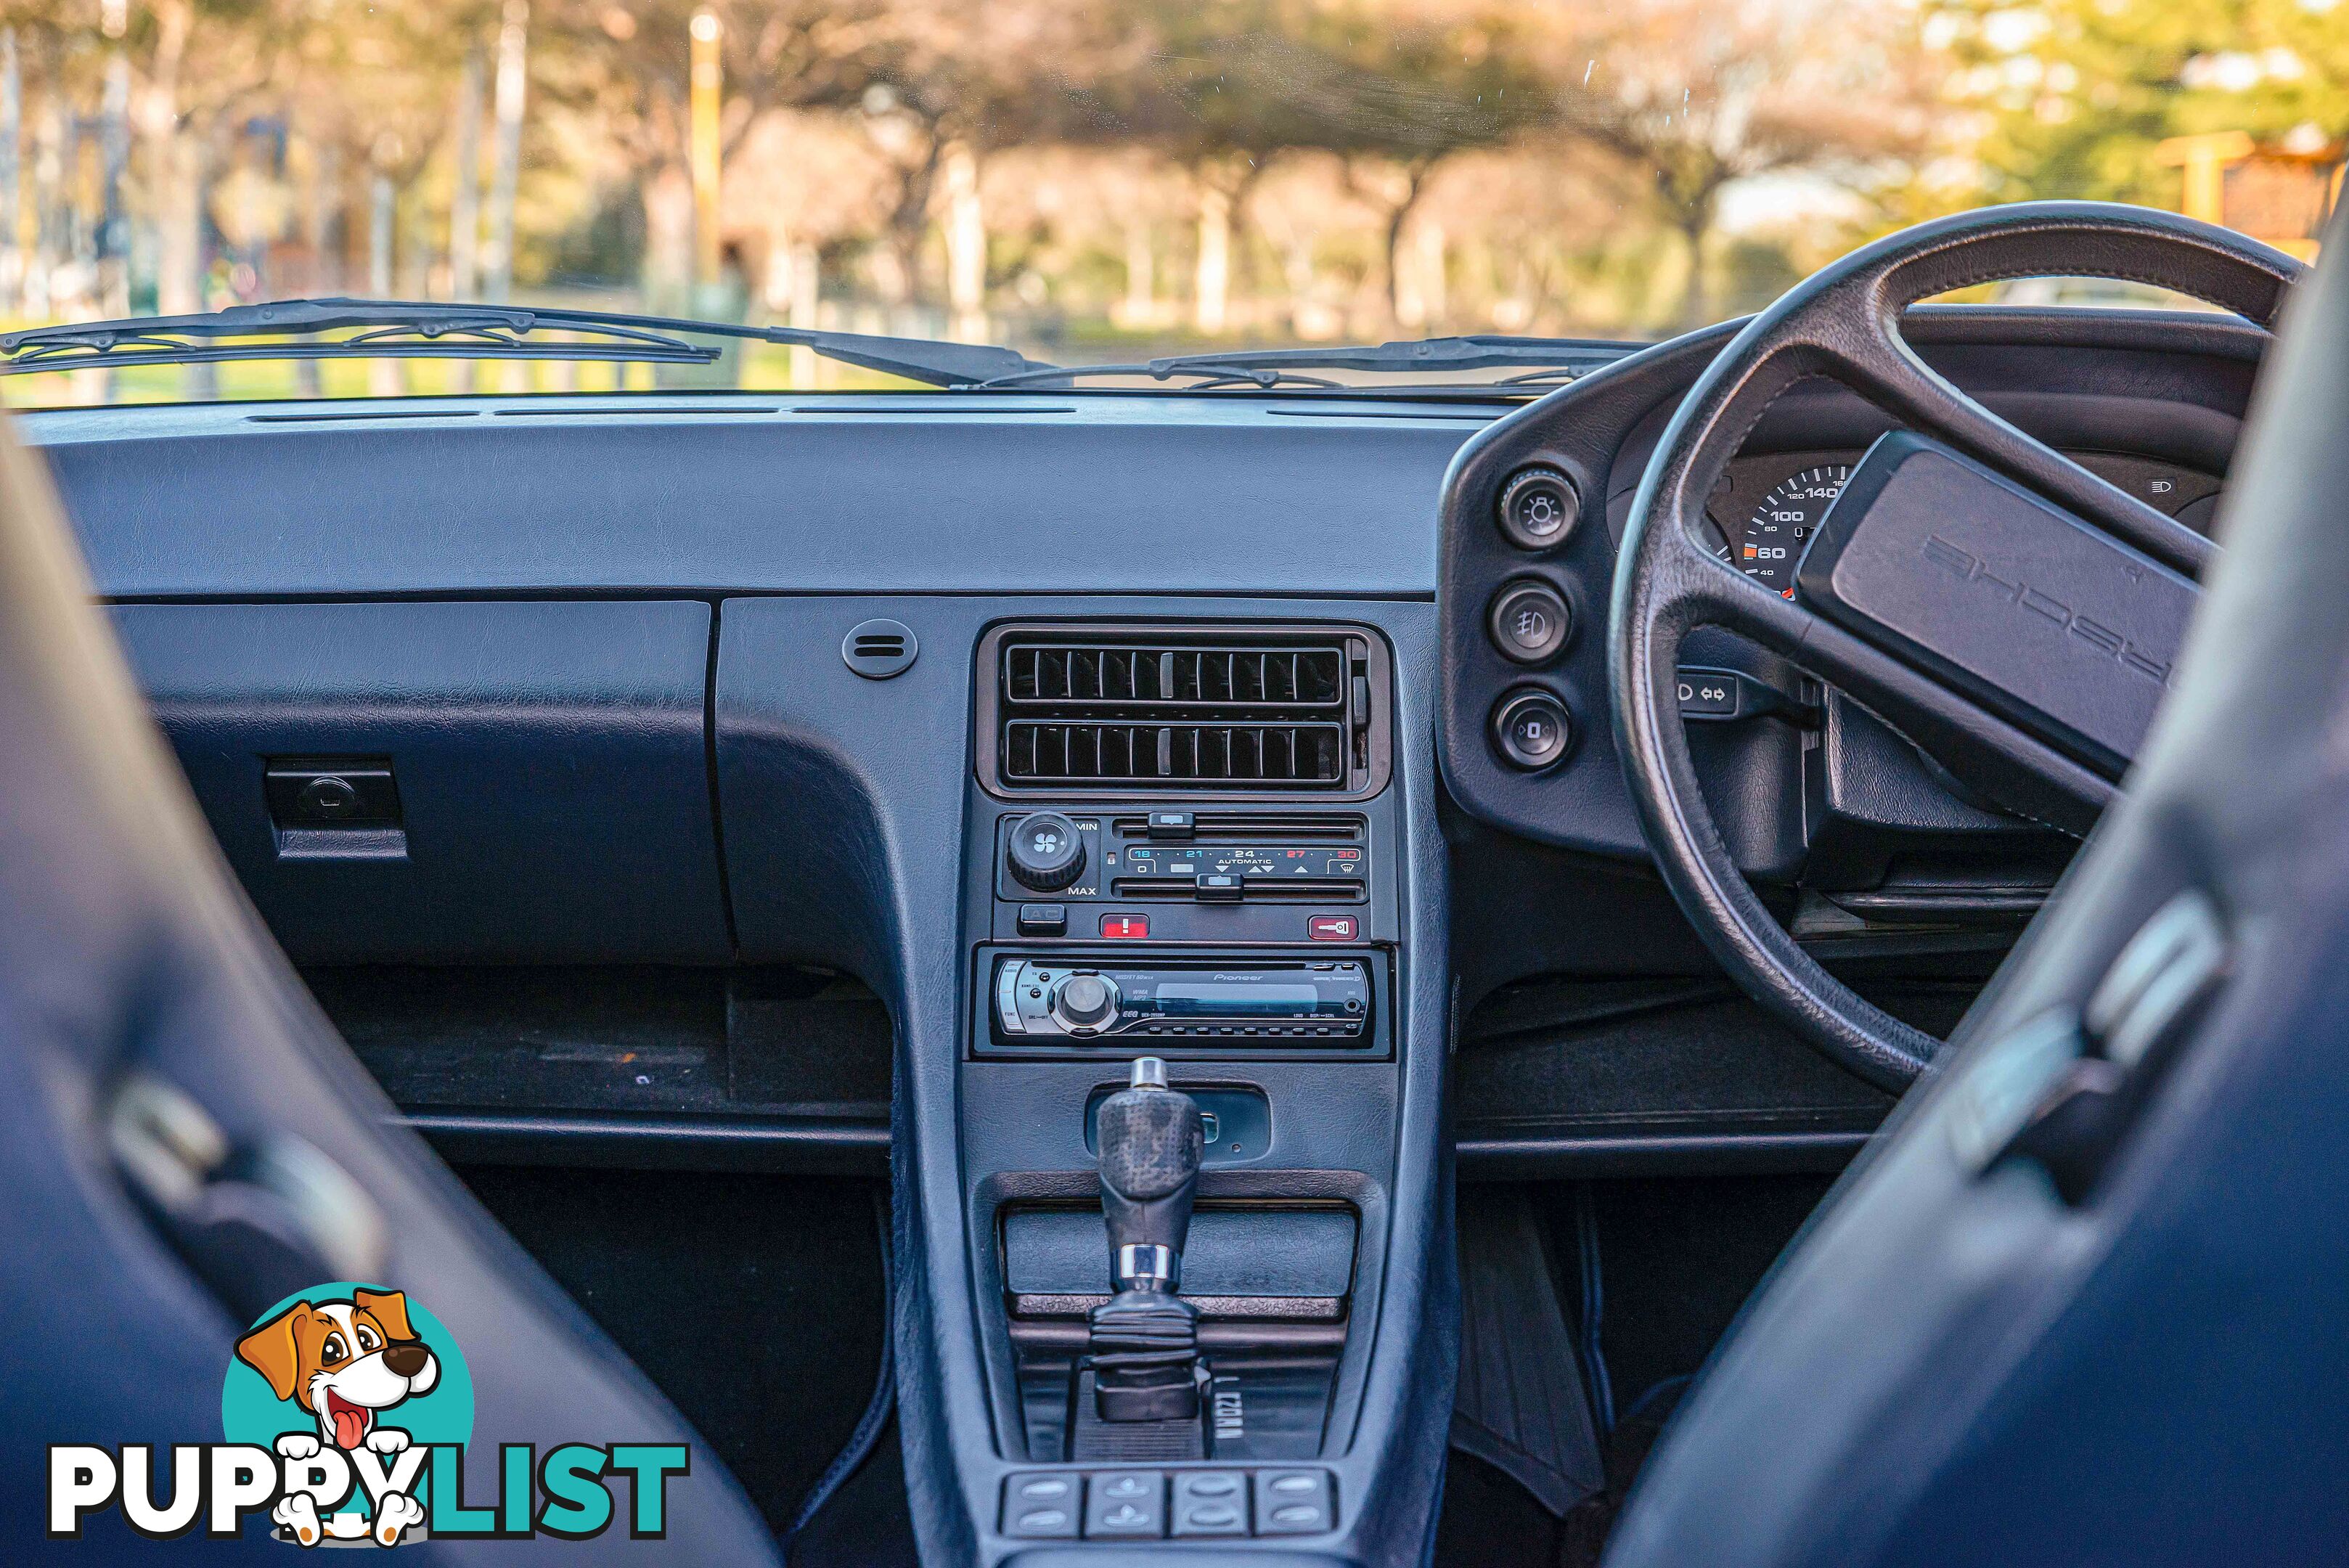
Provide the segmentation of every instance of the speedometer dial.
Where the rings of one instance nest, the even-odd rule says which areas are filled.
[[[1731,559],[1743,572],[1785,596],[1791,597],[1795,566],[1816,525],[1851,475],[1848,463],[1814,466],[1788,477],[1769,492],[1745,520],[1739,534],[1731,542]]]

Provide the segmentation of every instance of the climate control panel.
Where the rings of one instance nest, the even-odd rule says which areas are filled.
[[[1101,814],[1046,810],[1006,816],[1002,821],[997,894],[1001,898],[1206,902],[1362,903],[1371,880],[1367,824],[1360,815],[1341,813],[1246,814],[1159,810]]]
[[[1164,806],[1096,809],[1040,805],[1025,810],[1000,810],[988,821],[988,893],[995,909],[990,933],[999,939],[1266,944],[1376,942],[1391,922],[1392,896],[1383,867],[1382,815],[1376,811]]]

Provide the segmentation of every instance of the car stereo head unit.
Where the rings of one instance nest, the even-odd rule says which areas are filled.
[[[1369,1038],[1372,989],[1366,964],[1359,959],[1279,962],[1171,961],[1144,964],[1094,963],[1071,956],[1022,957],[998,955],[993,977],[994,1024],[999,1041],[1030,1044],[1076,1044],[1135,1036],[1243,1045],[1283,1044],[1361,1044]]]

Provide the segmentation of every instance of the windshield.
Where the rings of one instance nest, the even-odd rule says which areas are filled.
[[[2338,188],[2349,108],[2349,10],[2326,0],[50,0],[0,7],[0,313],[12,327],[167,316],[316,296],[543,306],[796,329],[799,340],[721,339],[707,354],[632,357],[615,337],[541,327],[522,354],[499,328],[421,337],[396,324],[379,355],[109,364],[0,379],[12,403],[698,389],[831,390],[949,385],[916,354],[831,354],[824,332],[1012,348],[958,382],[1023,386],[1022,365],[1127,365],[1175,357],[1468,337],[1579,340],[1490,355],[1319,365],[1312,379],[1365,385],[1553,385],[1608,342],[1649,340],[1754,309],[1824,260],[1920,217],[2029,196],[2112,198],[2198,214],[2308,256]],[[2120,286],[2057,279],[2007,286],[1999,297],[2026,303],[2178,304]],[[1103,377],[1084,386],[1266,385],[1164,373]]]

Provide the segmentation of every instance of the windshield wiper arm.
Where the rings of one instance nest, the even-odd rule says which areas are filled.
[[[352,358],[440,358],[567,359],[707,364],[719,358],[721,349],[686,340],[685,334],[800,346],[823,357],[939,387],[962,387],[1048,368],[1004,347],[567,309],[320,297],[237,306],[208,314],[53,325],[0,335],[0,376],[104,366]],[[541,329],[581,335],[577,340],[528,340]],[[276,343],[219,341],[277,335],[301,339]],[[354,336],[330,338],[308,336],[339,330]]]
[[[1601,339],[1539,338],[1487,335],[1393,341],[1377,345],[1314,347],[1203,352],[1166,358],[1132,365],[1099,365],[1060,369],[1045,367],[985,385],[1050,384],[1059,378],[1123,374],[1165,379],[1176,375],[1247,380],[1265,388],[1285,381],[1326,385],[1330,383],[1292,373],[1308,369],[1335,369],[1389,374],[1474,370],[1518,367],[1547,372],[1541,379],[1571,378],[1621,358],[1629,346]],[[1512,378],[1513,382],[1534,380],[1534,377]]]
[[[1023,371],[992,378],[971,388],[978,390],[1012,389],[1026,386],[1071,384],[1076,379],[1117,376],[1145,377],[1163,381],[1180,377],[1191,379],[1185,390],[1199,390],[1227,384],[1244,383],[1264,389],[1284,385],[1301,385],[1322,389],[1340,388],[1339,382],[1290,370],[1231,362],[1212,355],[1169,357],[1136,363],[1105,363],[1074,367],[1040,365]]]

